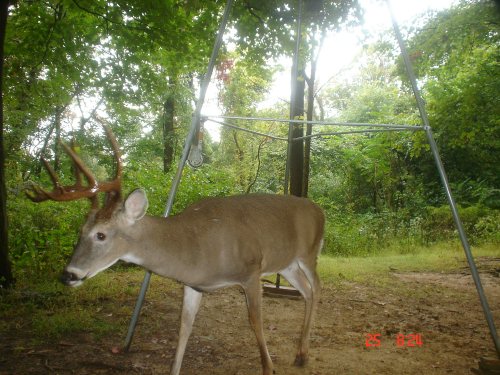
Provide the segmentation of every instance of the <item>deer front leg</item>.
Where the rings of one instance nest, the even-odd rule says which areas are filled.
[[[184,286],[184,292],[182,312],[178,343],[174,360],[172,365],[170,375],[179,375],[182,362],[188,339],[191,333],[194,320],[199,308],[202,296],[202,293],[195,290],[188,286]]]
[[[259,348],[263,370],[263,375],[273,375],[273,365],[265,342],[261,310],[262,295],[259,277],[254,277],[248,284],[243,286],[246,296],[248,310],[250,323],[255,333]]]

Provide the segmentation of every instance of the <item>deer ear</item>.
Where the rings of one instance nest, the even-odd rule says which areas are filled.
[[[145,191],[141,189],[136,189],[128,196],[124,204],[125,212],[126,217],[133,222],[141,219],[145,214],[147,210],[148,206],[148,202]]]

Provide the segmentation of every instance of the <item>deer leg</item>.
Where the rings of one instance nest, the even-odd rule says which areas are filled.
[[[285,270],[281,271],[281,273],[302,295],[305,301],[305,313],[303,327],[300,341],[294,364],[297,366],[303,366],[307,362],[309,347],[309,341],[315,307],[319,298],[319,293],[320,289],[318,276],[313,266],[312,270],[300,261],[293,264]]]
[[[187,343],[189,337],[191,333],[194,320],[199,308],[202,296],[202,293],[195,290],[188,286],[184,286],[184,292],[182,312],[178,343],[174,360],[172,365],[170,375],[178,375],[180,371],[181,366]]]
[[[255,333],[260,353],[263,371],[263,375],[273,375],[273,365],[265,342],[261,310],[262,294],[259,277],[258,276],[253,278],[247,284],[243,286],[245,292],[249,316],[250,323]]]

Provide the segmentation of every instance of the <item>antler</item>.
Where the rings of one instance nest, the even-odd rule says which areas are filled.
[[[74,149],[74,146],[70,147],[61,142],[65,152],[73,159],[75,178],[75,184],[67,186],[63,186],[54,170],[44,158],[41,159],[51,178],[54,188],[51,192],[47,191],[36,185],[31,186],[26,192],[26,196],[34,202],[41,202],[46,200],[63,201],[69,201],[84,198],[90,198],[93,208],[97,208],[97,193],[104,192],[112,193],[115,199],[121,197],[121,188],[122,166],[118,144],[114,135],[108,126],[102,124],[103,127],[112,146],[117,165],[115,178],[111,181],[101,182],[97,181],[91,171],[87,168]],[[87,185],[82,185],[82,173],[87,181]]]

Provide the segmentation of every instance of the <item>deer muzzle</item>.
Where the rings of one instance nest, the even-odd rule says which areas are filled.
[[[75,287],[81,285],[85,279],[85,277],[81,278],[75,273],[71,272],[67,270],[64,270],[60,278],[60,281],[67,286],[70,286]]]

